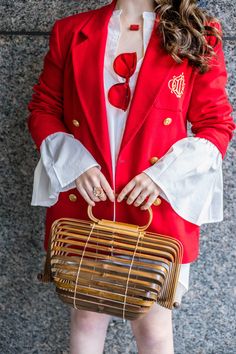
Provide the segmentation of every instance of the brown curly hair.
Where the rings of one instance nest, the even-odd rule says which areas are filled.
[[[154,0],[155,11],[159,13],[159,25],[157,30],[161,34],[164,48],[173,58],[177,63],[181,63],[183,58],[187,58],[190,64],[198,68],[201,74],[209,70],[210,59],[216,54],[213,48],[222,40],[222,34],[220,22],[214,17],[210,15],[203,9],[199,7],[196,0]]]

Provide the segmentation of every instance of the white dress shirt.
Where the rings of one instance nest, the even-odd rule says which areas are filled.
[[[161,188],[160,196],[170,203],[174,210],[183,218],[198,225],[205,223],[218,222],[223,220],[223,189],[222,166],[222,157],[216,146],[207,139],[189,136],[174,143],[167,153],[154,164],[143,171]],[[76,187],[75,180],[84,172],[93,166],[101,167],[82,143],[71,134],[62,132],[58,132],[50,135],[43,141],[40,147],[40,158],[34,172],[34,179],[31,205],[52,206],[57,202],[59,193]],[[117,108],[110,104],[107,97],[108,90],[114,83],[126,81],[115,73],[112,66],[120,36],[120,16],[122,9],[114,10],[108,25],[108,35],[105,53],[104,68],[104,84],[112,160],[113,178],[115,178],[115,165],[125,126],[128,112]],[[176,293],[176,301],[181,302],[182,295],[188,290],[189,282],[190,263],[181,265],[178,287]],[[143,12],[143,48],[145,53],[154,23],[155,12]],[[139,70],[144,57],[138,60],[135,73],[130,77],[131,99],[133,94]],[[115,219],[115,202],[114,204],[114,221]]]

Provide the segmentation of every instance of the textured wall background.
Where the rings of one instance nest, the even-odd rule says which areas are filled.
[[[0,38],[1,48],[0,66],[1,76],[1,137],[0,141],[1,161],[1,237],[0,241],[1,265],[1,290],[0,309],[1,313],[0,354],[34,353],[45,354],[57,354],[68,353],[69,323],[69,309],[55,296],[53,286],[38,283],[36,275],[42,268],[44,219],[45,207],[30,207],[33,178],[33,172],[39,157],[34,147],[26,126],[27,110],[26,106],[31,97],[33,84],[36,82],[42,68],[43,58],[48,48],[48,36],[55,19],[105,5],[106,1],[65,1],[61,0],[45,1],[1,1],[0,5],[1,11]],[[199,260],[192,265],[189,292],[183,297],[182,309],[173,311],[174,321],[175,350],[177,354],[235,354],[235,291],[233,285],[235,278],[235,240],[232,245],[235,232],[236,171],[234,162],[236,158],[236,139],[231,142],[223,167],[224,179],[224,222],[204,225],[201,230],[201,246]],[[229,76],[228,90],[231,102],[236,110],[236,11],[235,0],[210,0],[201,3],[222,20],[224,32],[224,46]],[[121,320],[115,318],[110,322],[105,347],[105,354],[126,353],[137,353],[135,341],[132,335],[129,322],[123,324]]]

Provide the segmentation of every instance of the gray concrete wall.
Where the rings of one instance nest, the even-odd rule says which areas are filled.
[[[39,157],[34,147],[26,126],[27,110],[26,106],[31,97],[33,85],[36,81],[41,70],[44,56],[48,48],[48,34],[55,19],[104,5],[106,1],[65,1],[61,0],[45,1],[1,1],[0,5],[1,11],[0,38],[1,48],[0,66],[1,78],[1,136],[0,140],[1,162],[1,181],[0,185],[1,201],[1,236],[0,241],[1,279],[0,319],[2,323],[0,334],[0,354],[7,354],[57,354],[68,353],[69,323],[69,309],[55,296],[53,285],[40,284],[36,279],[37,273],[42,269],[44,220],[45,207],[30,207],[33,178],[33,172]],[[236,172],[235,168],[236,144],[235,138],[231,143],[223,165],[224,181],[224,222],[205,225],[201,228],[200,258],[192,266],[189,292],[184,296],[182,308],[173,312],[175,344],[176,354],[235,354],[235,294],[233,284],[235,280],[235,224]],[[224,32],[224,46],[229,76],[228,90],[231,102],[236,109],[236,8],[235,0],[210,0],[201,3],[222,20]],[[137,353],[134,337],[132,335],[129,322],[123,324],[121,320],[115,318],[110,322],[105,347],[105,354],[121,353]]]

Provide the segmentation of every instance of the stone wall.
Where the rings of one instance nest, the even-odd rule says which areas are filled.
[[[0,37],[1,49],[0,65],[1,79],[1,137],[0,141],[1,161],[1,237],[0,242],[1,276],[0,280],[1,290],[0,308],[2,325],[0,335],[0,353],[5,354],[50,354],[69,353],[68,347],[69,331],[69,309],[56,298],[53,286],[37,283],[36,274],[42,269],[44,220],[45,207],[30,207],[33,179],[33,171],[39,158],[27,129],[26,120],[28,114],[26,106],[32,96],[32,86],[36,81],[42,68],[43,58],[48,48],[49,31],[56,19],[104,5],[106,1],[65,1],[61,0],[45,1],[6,1],[2,0],[0,4],[1,12]],[[235,225],[236,172],[235,168],[236,142],[233,138],[223,164],[224,184],[224,219],[221,223],[205,224],[201,229],[200,257],[192,266],[189,292],[184,296],[181,309],[173,311],[175,344],[175,354],[235,354],[235,297],[233,298],[233,281],[235,281]],[[228,88],[231,104],[236,108],[236,13],[235,0],[210,0],[201,3],[213,14],[219,17],[222,21],[224,33],[224,47],[229,77]],[[129,322],[123,324],[121,320],[115,318],[110,322],[105,347],[105,354],[126,353],[137,353],[136,346]]]

